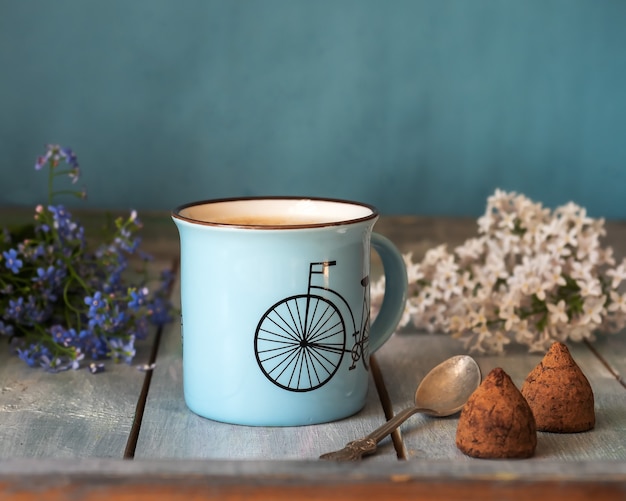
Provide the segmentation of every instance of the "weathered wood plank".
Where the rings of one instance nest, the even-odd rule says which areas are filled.
[[[595,341],[590,344],[590,349],[594,351],[599,358],[605,363],[608,369],[626,390],[626,331],[611,335],[598,335]]]
[[[462,345],[448,336],[440,335],[421,335],[405,333],[396,335],[377,352],[377,358],[392,405],[394,414],[413,405],[414,395],[418,385],[429,370],[444,360],[452,356],[466,353]],[[454,458],[462,461],[466,458],[456,449],[454,439],[456,428],[457,416],[437,419],[418,414],[408,419],[400,428],[404,447],[402,456],[411,458],[448,459]]]
[[[144,387],[146,373],[139,371],[136,367],[150,362],[156,331],[156,327],[148,338],[136,342],[137,353],[131,365],[105,361],[106,371],[92,375],[86,367],[91,361],[86,359],[81,370],[49,374],[42,369],[29,367],[6,349],[0,350],[0,458],[23,457],[123,457],[134,425],[137,406]],[[155,272],[171,267],[171,260],[157,260],[149,264]]]
[[[559,462],[543,461],[541,469],[531,468],[535,463],[524,461],[513,462],[489,461],[464,462],[423,460],[383,463],[367,461],[347,464],[309,461],[244,461],[186,460],[166,461],[143,460],[125,461],[87,459],[80,461],[48,460],[26,460],[0,461],[0,499],[21,501],[45,499],[50,500],[74,499],[91,500],[111,499],[135,501],[140,500],[239,499],[274,500],[308,499],[329,500],[383,499],[387,500],[416,499],[518,500],[539,498],[552,500],[583,501],[592,498],[606,500],[622,500],[626,494],[626,467],[624,463],[598,461],[573,463],[564,472]]]
[[[182,379],[182,352],[179,325],[170,325],[163,333],[144,413],[135,453],[135,458],[200,458],[223,459],[315,459],[321,454],[344,446],[347,441],[384,422],[384,414],[373,383],[371,382],[366,407],[356,416],[333,423],[298,427],[248,427],[216,422],[197,416],[187,408],[183,398]],[[397,456],[390,440],[381,445],[380,458]],[[179,297],[176,290],[173,297]]]
[[[538,446],[534,460],[542,461],[547,459],[567,461],[602,460],[626,460],[626,395],[625,390],[585,344],[570,344],[571,354],[590,381],[595,394],[597,423],[595,429],[589,432],[574,434],[559,434],[539,433]],[[380,350],[378,358],[394,408],[394,413],[411,404],[415,388],[425,373],[432,367],[449,356],[464,353],[463,345],[448,336],[407,333],[397,336]],[[460,461],[472,460],[460,452],[454,444],[458,417],[439,419],[419,415],[411,418],[401,428],[407,458],[453,459]],[[542,354],[529,354],[525,347],[509,347],[505,355],[495,356],[475,356],[485,377],[494,367],[502,367],[520,389],[527,375],[542,358]]]
[[[29,367],[16,357],[9,355],[6,350],[1,350],[0,358],[0,458],[31,457],[113,457],[122,458],[133,422],[137,403],[143,385],[145,374],[126,364],[110,364],[105,372],[93,375],[85,369],[53,374]],[[136,364],[147,363],[150,355],[150,339],[137,344]]]

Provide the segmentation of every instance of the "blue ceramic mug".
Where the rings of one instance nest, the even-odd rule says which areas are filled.
[[[367,394],[369,354],[380,348],[395,330],[405,307],[407,284],[406,270],[401,254],[390,241],[371,231],[379,215],[374,207],[360,203],[338,200],[282,197],[211,200],[191,203],[176,208],[171,214],[180,234],[181,258],[181,321],[183,341],[183,381],[185,401],[193,412],[210,419],[237,424],[268,426],[295,426],[332,421],[352,415],[364,406]],[[380,255],[384,267],[386,290],[381,309],[370,330],[369,300],[370,246]]]

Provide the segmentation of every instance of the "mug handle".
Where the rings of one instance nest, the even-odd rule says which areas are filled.
[[[371,244],[381,258],[384,270],[385,282],[385,291],[382,306],[370,329],[369,346],[370,353],[375,352],[387,341],[396,329],[405,309],[408,287],[406,266],[402,255],[395,245],[386,237],[374,232],[371,239]]]

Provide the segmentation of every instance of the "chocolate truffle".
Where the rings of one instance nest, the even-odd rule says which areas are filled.
[[[547,432],[566,433],[587,431],[593,428],[595,424],[594,399],[592,389],[588,380],[571,356],[569,350],[563,343],[554,342],[542,360],[528,375],[522,387],[521,392],[528,402],[533,412],[538,430]]]
[[[463,408],[459,419],[456,436],[456,445],[466,455],[478,458],[530,458],[535,452],[537,441],[536,425],[530,407],[518,389],[503,369],[494,368],[470,397]]]

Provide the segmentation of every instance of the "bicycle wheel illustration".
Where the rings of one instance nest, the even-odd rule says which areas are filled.
[[[267,378],[278,386],[289,391],[302,392],[310,391],[320,387],[329,381],[339,368],[345,349],[346,338],[344,320],[337,307],[330,301],[320,296],[308,294],[302,294],[283,299],[270,308],[262,317],[257,327],[255,335],[255,354],[260,368]]]
[[[350,369],[355,369],[358,361],[361,359],[366,370],[369,370],[369,350],[370,318],[370,303],[368,291],[369,277],[365,276],[361,281],[361,284],[364,288],[364,292],[361,316],[361,330],[356,334],[356,338],[351,352],[352,362]]]
[[[357,335],[355,342],[351,351],[352,363],[350,370],[355,369],[358,361],[361,360],[364,366],[365,370],[369,370],[369,351],[368,347],[369,335],[369,312],[364,312],[364,315],[362,323],[361,330]]]

